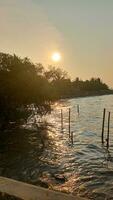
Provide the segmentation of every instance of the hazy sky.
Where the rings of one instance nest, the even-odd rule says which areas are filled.
[[[26,56],[30,57],[34,62],[41,62],[45,65],[52,64],[59,66],[68,71],[73,78],[78,76],[84,79],[92,77],[100,77],[113,88],[113,0],[0,0],[0,51],[11,53],[15,53],[18,55],[23,57]],[[62,60],[58,65],[52,63],[51,58],[51,53],[55,51],[59,51],[62,55]]]

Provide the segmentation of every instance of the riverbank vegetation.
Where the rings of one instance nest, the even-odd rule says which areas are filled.
[[[72,81],[69,77],[66,72],[59,68],[57,68],[50,66],[46,70],[41,63],[35,64],[27,58],[21,58],[15,55],[11,55],[3,53],[0,53],[0,129],[4,129],[6,125],[11,124],[19,123],[24,121],[36,110],[37,114],[42,115],[50,111],[51,102],[63,98],[69,98],[81,96],[99,95],[113,93],[106,84],[102,82],[100,78],[92,78],[89,80],[84,81],[78,78]]]

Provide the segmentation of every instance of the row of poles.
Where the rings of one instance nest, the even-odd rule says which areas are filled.
[[[104,107],[103,114],[102,129],[101,140],[103,145],[104,144],[106,140],[106,145],[108,150],[109,148],[109,140],[110,136],[109,138],[110,133],[109,135],[110,131],[110,114],[112,113],[108,112],[107,127],[107,137],[105,141],[104,138],[104,134],[105,126],[105,122],[106,110]],[[72,145],[74,141],[73,138],[73,132],[71,130],[71,110],[69,107],[68,114],[68,126],[69,138],[69,140],[70,138]],[[61,128],[63,131],[63,111],[61,108]],[[79,105],[77,105],[77,112],[79,116],[80,109]]]
[[[68,126],[69,136],[69,140],[70,138],[72,145],[74,141],[73,138],[73,132],[71,130],[71,110],[69,107],[68,114]],[[63,131],[63,111],[61,108],[61,128]],[[77,106],[77,112],[79,116],[80,109],[78,104]]]
[[[102,129],[102,135],[101,136],[102,144],[104,144],[105,140],[104,142],[104,137],[105,123],[106,110],[104,107],[103,114]],[[107,127],[107,133],[106,144],[108,150],[109,148],[109,138],[110,124],[110,112],[108,112],[108,116]]]

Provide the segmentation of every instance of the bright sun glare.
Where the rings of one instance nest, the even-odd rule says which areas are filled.
[[[55,62],[59,62],[61,59],[61,54],[58,52],[56,52],[52,54],[52,60]]]

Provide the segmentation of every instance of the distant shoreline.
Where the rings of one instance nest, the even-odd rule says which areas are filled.
[[[108,90],[104,91],[106,90],[102,90],[100,91],[84,91],[83,93],[83,91],[80,93],[75,95],[74,93],[74,95],[66,96],[61,96],[60,99],[64,99],[69,98],[67,99],[74,98],[87,97],[91,97],[95,96],[93,97],[97,96],[110,95],[112,95],[113,94],[113,90]]]

